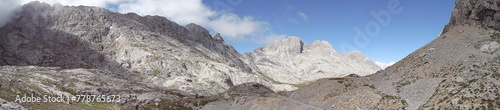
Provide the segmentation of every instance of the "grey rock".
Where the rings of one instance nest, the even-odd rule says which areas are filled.
[[[3,110],[30,110],[26,108],[25,108],[17,103],[12,102],[4,100],[5,99],[0,98],[0,109]]]
[[[464,78],[462,77],[456,77],[454,80],[454,81],[462,83],[460,82],[464,82]]]
[[[246,62],[255,66],[255,71],[276,83],[282,83],[299,85],[303,85],[315,80],[327,77],[343,77],[352,74],[357,74],[361,76],[372,74],[381,69],[381,68],[368,58],[358,51],[350,52],[346,55],[340,52],[335,51],[333,47],[326,41],[316,41],[311,44],[304,44],[300,38],[293,36],[276,41],[262,48],[256,49],[255,51],[246,53],[243,56]]]
[[[493,42],[486,44],[480,47],[481,52],[485,53],[492,54],[498,51],[499,49],[500,51],[500,44],[498,42],[494,41]]]
[[[447,25],[443,31],[443,33],[449,31],[452,27],[457,26],[464,24],[475,24],[475,23],[484,25],[486,26],[497,30],[500,29],[500,8],[498,7],[500,3],[500,1],[496,0],[456,0],[455,7],[452,13],[450,21]]]

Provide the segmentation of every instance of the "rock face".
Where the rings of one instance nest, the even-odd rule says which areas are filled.
[[[500,75],[498,67],[500,67],[500,53],[497,46],[500,41],[499,15],[497,11],[500,7],[498,0],[457,0],[456,5],[449,23],[439,37],[417,50],[395,64],[374,74],[363,77],[330,78],[319,80],[294,91],[279,93],[270,93],[264,96],[250,95],[228,98],[207,104],[207,107],[219,106],[228,108],[263,109],[341,109],[413,109],[500,109]],[[348,57],[359,61],[362,57],[355,52],[347,55]]]
[[[302,84],[322,78],[329,77],[342,77],[351,74],[357,74],[363,76],[371,74],[381,69],[381,68],[360,52],[350,52],[346,55],[340,52],[336,52],[328,42],[324,41],[316,41],[311,44],[304,44],[300,38],[292,36],[288,38],[276,41],[270,44],[265,47],[256,49],[254,52],[246,53],[243,55],[247,62],[255,66],[254,69],[258,73],[278,83],[297,84]]]
[[[500,29],[500,1],[496,0],[456,0],[455,7],[451,16],[450,23],[445,27],[444,32],[448,31],[452,27],[457,26],[463,24],[481,24],[488,27],[495,29]]]

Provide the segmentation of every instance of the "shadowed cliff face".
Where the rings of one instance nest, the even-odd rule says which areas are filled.
[[[500,1],[496,0],[457,0],[455,4],[456,4],[454,9],[449,23],[445,28],[443,32],[447,32],[449,30],[453,27],[458,26],[464,24],[481,24],[487,27],[494,29],[500,29]]]

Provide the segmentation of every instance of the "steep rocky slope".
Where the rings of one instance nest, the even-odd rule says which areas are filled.
[[[257,95],[242,95],[230,97],[208,104],[204,109],[210,109],[227,106],[230,108],[241,109],[332,109],[426,109],[500,109],[500,99],[500,44],[500,31],[498,27],[500,11],[500,0],[457,0],[450,22],[436,39],[412,53],[392,66],[374,74],[363,77],[355,77],[321,79],[293,92],[274,93],[270,92]],[[229,103],[224,105],[219,103]]]
[[[498,108],[500,104],[499,72],[500,60],[499,44],[500,38],[500,32],[497,26],[500,22],[497,16],[500,15],[500,1],[492,0],[485,0],[481,1],[471,0],[457,0],[449,24],[445,28],[444,32],[434,40],[428,44],[422,47],[391,67],[379,74],[371,76],[372,80],[370,82],[380,88],[381,92],[401,97],[408,103],[407,107],[411,109],[420,108],[430,108],[481,109],[486,109]]]
[[[350,52],[346,55],[341,52],[336,52],[331,45],[326,41],[316,41],[311,44],[304,44],[300,38],[294,36],[273,42],[265,47],[256,49],[254,52],[246,53],[243,55],[247,62],[253,66],[257,72],[269,78],[281,83],[296,84],[302,84],[322,78],[329,77],[342,77],[351,74],[357,74],[363,76],[372,74],[381,69],[381,68],[368,58],[358,51]]]

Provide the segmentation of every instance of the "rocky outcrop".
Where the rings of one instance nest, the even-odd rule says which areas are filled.
[[[381,69],[377,65],[359,51],[355,52],[350,52],[346,55],[340,52],[336,52],[331,45],[326,41],[316,41],[311,44],[304,44],[300,38],[292,36],[272,43],[265,47],[257,49],[253,52],[247,53],[243,55],[247,62],[255,66],[255,71],[276,83],[282,83],[291,84],[298,86],[306,84],[317,79],[328,77],[342,77],[351,74],[357,74],[363,76],[374,73]]]
[[[500,44],[498,42],[494,41],[488,44],[484,44],[486,45],[481,46],[480,50],[482,51],[480,52],[492,54],[499,50],[500,50]]]
[[[449,31],[452,27],[457,26],[464,24],[481,24],[487,27],[489,27],[498,30],[500,29],[500,1],[496,0],[456,0],[455,7],[452,13],[451,18],[449,23],[445,28],[443,32],[445,32]]]

